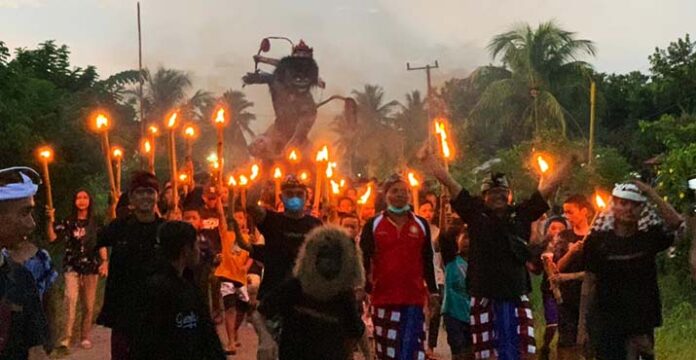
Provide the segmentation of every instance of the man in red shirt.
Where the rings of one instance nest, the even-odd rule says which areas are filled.
[[[423,344],[425,334],[423,330],[424,320],[423,310],[427,300],[438,302],[439,298],[433,270],[433,253],[430,230],[425,219],[417,216],[411,211],[409,185],[401,176],[393,176],[385,182],[384,187],[387,209],[368,221],[361,234],[360,246],[362,250],[367,280],[366,289],[370,294],[373,311],[374,332],[376,343],[377,359],[425,359]]]

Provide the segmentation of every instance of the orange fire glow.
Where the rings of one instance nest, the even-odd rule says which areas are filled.
[[[408,178],[409,182],[412,187],[418,187],[420,184],[413,171],[408,173]]]
[[[328,148],[325,144],[319,152],[317,152],[316,160],[317,162],[324,161],[328,161],[329,157]]]
[[[145,152],[146,153],[150,153],[152,150],[152,145],[149,140],[145,140],[143,143],[143,148]]]
[[[274,169],[274,173],[273,175],[274,179],[281,179],[282,177],[282,171],[279,166]]]
[[[244,175],[240,175],[239,178],[239,183],[241,186],[245,186],[248,185],[249,181],[249,179]]]
[[[340,184],[333,180],[330,180],[331,190],[332,188],[332,193],[336,195],[340,194]]]
[[[38,150],[38,154],[41,159],[47,162],[52,160],[53,156],[53,151],[50,147],[46,146],[44,147],[43,147]]]
[[[543,156],[539,155],[537,157],[537,162],[540,170],[542,174],[546,173],[549,169],[550,168],[548,163],[544,158]]]
[[[219,108],[216,113],[215,122],[216,125],[223,125],[225,122],[225,112],[224,108]]]
[[[299,161],[298,151],[294,149],[292,149],[288,156],[288,160],[295,163]]]
[[[167,121],[167,126],[170,130],[171,129],[175,127],[178,115],[178,114],[179,113],[175,112],[169,117],[168,123]]]
[[[109,119],[104,114],[100,113],[96,116],[95,121],[96,129],[99,130],[103,130],[108,128],[109,124]]]
[[[183,182],[187,182],[188,178],[188,175],[185,173],[181,173],[183,174],[180,174],[178,178],[179,180],[179,181]]]
[[[327,179],[331,179],[333,177],[334,173],[334,169],[336,168],[337,164],[336,162],[329,162],[327,166],[326,173],[326,175]]]
[[[159,131],[158,127],[153,125],[151,125],[150,127],[149,125],[148,131],[153,135],[157,135]]]
[[[220,166],[218,157],[216,153],[214,152],[210,154],[206,159],[209,163],[214,169],[219,169]]]
[[[123,149],[122,149],[119,147],[113,147],[112,150],[112,154],[113,158],[118,159],[122,158],[123,154]]]
[[[370,198],[372,191],[372,184],[369,184],[365,192],[358,200],[358,204],[363,205],[367,204],[367,203]]]
[[[184,131],[184,135],[190,138],[194,137],[196,133],[195,128],[192,126],[190,125],[186,127]]]
[[[444,121],[436,120],[435,125],[435,134],[439,136],[443,156],[446,160],[451,158],[451,151],[450,146],[448,140],[448,135],[446,130]]]
[[[600,209],[604,209],[607,207],[606,203],[602,197],[601,195],[597,194],[595,196],[595,200],[596,206]]]
[[[260,168],[259,165],[255,164],[253,164],[251,168],[250,180],[254,180],[258,177],[260,172]]]
[[[304,171],[300,173],[300,180],[303,181],[303,182],[308,180],[309,179],[309,175],[307,171]]]
[[[237,182],[234,176],[235,175],[230,175],[228,181],[228,186],[233,186],[233,187],[237,186]]]

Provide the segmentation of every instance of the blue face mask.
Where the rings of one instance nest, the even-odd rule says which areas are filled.
[[[397,208],[391,205],[388,206],[388,211],[394,214],[399,215],[403,214],[407,212],[411,209],[409,204],[408,206],[408,204],[401,208]]]
[[[305,204],[304,200],[298,197],[293,197],[289,198],[283,198],[283,203],[286,210],[294,212],[298,212],[304,209]]]

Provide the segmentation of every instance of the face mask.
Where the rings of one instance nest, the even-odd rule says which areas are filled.
[[[401,208],[397,208],[391,205],[388,206],[388,211],[394,214],[399,215],[403,214],[409,211],[410,209],[410,205],[407,204],[407,205]]]
[[[305,204],[304,200],[298,197],[292,197],[288,199],[283,199],[284,208],[289,211],[296,212],[303,210]]]

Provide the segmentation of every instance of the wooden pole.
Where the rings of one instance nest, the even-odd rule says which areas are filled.
[[[592,80],[590,90],[590,130],[588,152],[588,164],[592,162],[594,149],[595,133],[595,125],[596,119],[595,115],[596,101],[596,85],[594,80]]]
[[[218,168],[217,179],[218,183],[222,184],[223,178],[224,162],[223,158],[224,144],[224,131],[223,124],[217,124],[217,154],[219,167]]]
[[[147,124],[144,118],[143,93],[143,89],[144,79],[142,67],[142,46],[141,25],[140,2],[137,2],[137,16],[138,36],[139,70],[139,109],[141,125],[140,130],[140,139],[144,138],[144,135],[146,131]]]
[[[54,208],[53,205],[52,188],[50,178],[48,163],[48,159],[44,158],[42,161],[45,185],[46,185],[46,201],[48,209],[52,210]]]
[[[171,206],[172,210],[176,210],[178,206],[179,202],[178,195],[178,184],[177,165],[176,156],[175,141],[175,137],[174,128],[170,128],[169,133],[169,147],[170,169],[171,174],[172,194],[172,202]]]
[[[112,166],[111,159],[110,149],[111,149],[109,142],[108,130],[104,130],[102,134],[102,138],[103,148],[105,156],[106,161],[107,173],[109,181],[110,189],[110,195],[112,201],[107,211],[107,215],[112,219],[115,218],[116,213],[115,212],[116,204],[118,200],[118,196],[116,193],[116,189],[114,173]]]

